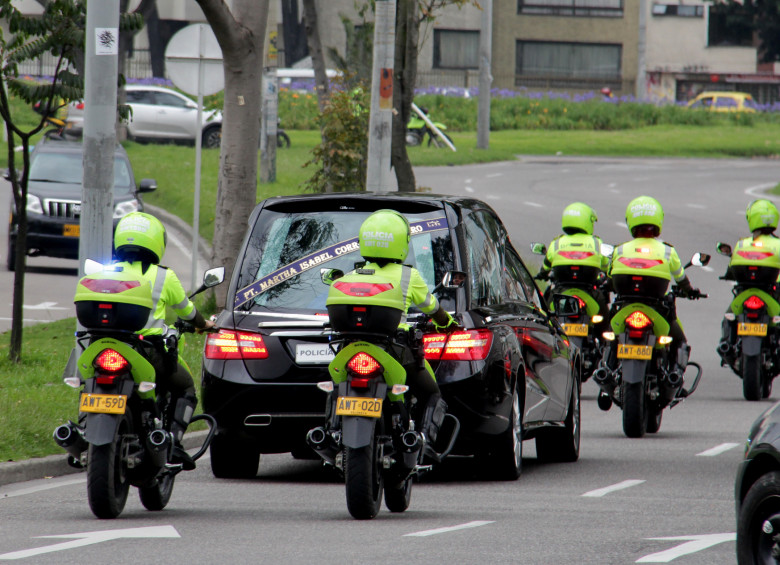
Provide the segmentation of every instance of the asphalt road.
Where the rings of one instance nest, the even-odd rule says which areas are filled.
[[[679,406],[665,413],[660,432],[636,440],[623,436],[619,411],[601,412],[595,404],[596,386],[590,381],[583,386],[582,447],[578,463],[541,465],[536,461],[533,442],[525,442],[524,473],[517,482],[486,481],[469,459],[453,459],[415,486],[410,510],[394,515],[383,509],[375,520],[362,523],[351,519],[346,509],[343,485],[312,461],[293,460],[288,454],[264,456],[257,479],[228,481],[213,479],[205,457],[195,471],[179,476],[169,508],[156,514],[144,510],[133,492],[122,517],[114,521],[96,521],[88,509],[84,474],[0,486],[0,559],[39,564],[182,562],[193,564],[232,563],[517,563],[532,565],[667,563],[690,565],[730,565],[735,563],[733,482],[750,424],[771,402],[748,402],[742,399],[740,380],[720,365],[715,352],[722,314],[730,299],[729,284],[716,278],[726,270],[727,258],[714,256],[708,268],[689,271],[692,283],[710,295],[705,301],[679,301],[679,312],[692,348],[692,357],[705,368],[699,391]],[[506,222],[515,246],[530,260],[529,241],[548,241],[558,234],[562,207],[575,200],[585,200],[599,212],[598,233],[613,244],[629,238],[623,222],[626,204],[635,196],[646,193],[657,197],[667,210],[663,238],[675,245],[684,260],[696,251],[713,252],[716,240],[731,242],[748,232],[743,210],[756,193],[780,180],[777,162],[738,160],[608,159],[526,158],[514,163],[417,170],[418,183],[440,192],[473,195],[489,202]]]
[[[78,261],[41,256],[27,258],[27,267],[25,275],[24,308],[24,326],[76,316],[72,300],[78,279]],[[192,247],[191,230],[184,222],[155,207],[146,207],[148,211],[158,216],[166,226],[168,234],[168,243],[162,263],[176,270],[186,289],[190,286],[192,267]],[[8,242],[7,224],[0,231],[0,333],[11,329],[14,273],[6,269],[6,257]],[[7,181],[0,179],[0,218],[8,218],[11,199],[11,188]],[[198,282],[207,264],[204,259],[199,258],[197,270]],[[164,190],[163,186],[157,190]]]

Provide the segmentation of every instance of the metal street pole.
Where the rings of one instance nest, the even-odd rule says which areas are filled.
[[[104,263],[110,262],[112,256],[114,156],[116,144],[117,80],[118,67],[119,21],[119,0],[102,0],[98,2],[89,2],[87,6],[85,74],[85,113],[84,120],[82,205],[80,223],[79,272],[83,275],[85,260],[89,258]]]
[[[638,29],[638,43],[637,66],[637,75],[635,88],[636,92],[636,98],[643,101],[647,96],[646,73],[646,45],[647,7],[646,0],[639,0]]]
[[[489,149],[491,92],[492,76],[491,72],[492,50],[492,0],[483,0],[480,36],[479,57],[479,83],[477,149]]]
[[[376,8],[371,93],[371,106],[370,110],[366,189],[370,191],[385,192],[391,187],[391,170],[394,62],[395,34],[396,0],[376,0]]]

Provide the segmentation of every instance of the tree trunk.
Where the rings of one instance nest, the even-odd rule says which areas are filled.
[[[327,76],[321,41],[318,29],[318,21],[315,0],[303,0],[304,22],[308,43],[309,52],[312,59],[319,110],[323,112],[329,96],[329,84]]]
[[[224,102],[220,164],[213,244],[212,264],[225,267],[228,280],[236,263],[237,255],[244,236],[249,216],[257,201],[257,179],[258,165],[257,144],[246,140],[256,140],[260,128],[261,86],[264,42],[269,9],[269,0],[233,0],[231,11],[222,0],[197,0],[213,30],[222,50],[225,79]],[[218,307],[225,305],[228,284],[216,287]]]
[[[406,147],[406,126],[409,120],[413,100],[418,57],[417,44],[419,29],[419,20],[417,14],[417,4],[415,0],[397,0],[396,35],[394,73],[394,113],[392,129],[392,142],[391,163],[395,170],[399,192],[414,192],[416,188],[416,180]]]

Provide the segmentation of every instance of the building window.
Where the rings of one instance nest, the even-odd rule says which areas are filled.
[[[690,17],[695,17],[700,18],[704,16],[704,5],[688,5],[662,4],[654,3],[652,9],[653,16],[667,16]]]
[[[532,75],[550,77],[583,78],[598,78],[611,79],[620,78],[622,49],[621,45],[553,42],[534,42],[518,41],[516,49],[516,74],[525,76]]]
[[[479,31],[463,30],[450,30],[436,29],[434,33],[433,58],[433,67],[443,69],[479,69]]]
[[[725,5],[718,4],[709,8],[708,35],[708,46],[753,46],[753,20],[751,15],[741,4]]]
[[[518,0],[518,14],[531,15],[540,15],[586,17],[622,17],[624,0]]]

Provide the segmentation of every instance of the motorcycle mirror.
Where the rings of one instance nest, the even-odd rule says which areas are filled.
[[[325,284],[330,285],[336,280],[344,276],[344,272],[339,269],[333,269],[321,268],[320,273],[322,282]]]
[[[709,262],[711,256],[707,254],[697,252],[693,256],[690,263],[692,265],[701,267],[706,266]]]
[[[90,259],[86,259],[84,265],[84,271],[85,275],[91,275],[102,272],[104,268],[103,264],[102,264],[97,261]]]
[[[716,245],[716,251],[720,254],[731,258],[732,252],[732,246],[726,243],[718,242]]]
[[[224,280],[225,270],[223,266],[219,266],[208,270],[204,273],[203,286],[207,288],[210,288],[222,283]]]
[[[553,310],[556,316],[563,317],[576,315],[580,313],[579,299],[574,296],[556,293],[552,296],[553,306]]]
[[[601,243],[600,250],[601,255],[606,256],[611,256],[614,250],[614,246],[609,244]]]
[[[530,247],[532,253],[540,255],[546,255],[547,251],[546,247],[543,243],[537,242],[531,242]]]

